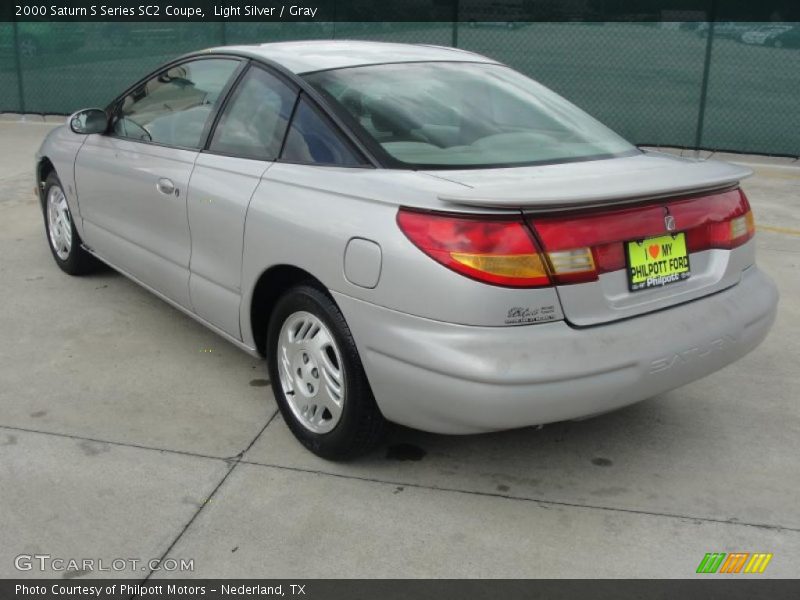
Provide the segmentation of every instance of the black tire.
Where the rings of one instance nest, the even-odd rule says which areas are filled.
[[[52,255],[56,263],[62,271],[74,276],[84,275],[96,271],[100,263],[94,257],[83,249],[81,239],[75,227],[71,214],[68,210],[72,241],[68,255],[64,258],[59,257],[51,239],[47,205],[50,191],[53,187],[58,187],[66,198],[66,194],[60,181],[55,172],[51,172],[46,179],[43,194],[42,204],[46,239]]]
[[[343,460],[361,455],[373,449],[384,437],[387,425],[376,403],[368,382],[351,332],[340,310],[327,294],[313,285],[304,284],[290,289],[278,300],[270,317],[267,335],[267,362],[272,389],[283,418],[296,438],[309,450],[320,457],[331,460]],[[316,433],[308,429],[294,414],[285,395],[279,372],[279,337],[284,321],[299,310],[310,313],[322,321],[329,330],[338,348],[344,368],[344,400],[341,415],[338,422],[332,430],[326,433]]]

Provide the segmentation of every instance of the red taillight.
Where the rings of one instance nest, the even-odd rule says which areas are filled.
[[[596,281],[599,274],[626,268],[624,242],[667,234],[667,217],[674,219],[675,231],[685,233],[689,253],[713,249],[732,249],[745,243],[754,236],[754,221],[747,198],[739,188],[724,192],[625,208],[600,209],[527,217],[528,228],[521,219],[481,215],[476,217],[400,209],[397,216],[398,225],[408,238],[425,253],[448,268],[483,282],[512,287],[542,287]]]
[[[710,223],[704,228],[700,227],[687,232],[687,241],[689,249],[695,251],[714,248],[723,249],[731,249],[741,245],[753,237],[755,232],[754,218],[748,202],[742,191],[740,204],[730,211],[729,215],[723,220],[716,222]]]
[[[551,216],[534,216],[529,219],[545,252],[550,256],[554,253],[590,248],[598,274],[625,269],[624,242],[667,233],[665,217],[670,216],[674,219],[675,231],[685,232],[689,253],[712,249],[732,249],[754,237],[753,217],[746,197],[740,189],[705,196],[665,201],[659,204],[615,209],[600,209],[580,214],[567,213]],[[594,275],[588,272],[572,281],[557,280],[557,284],[592,280]]]
[[[522,221],[488,216],[473,217],[414,211],[402,209],[398,212],[397,219],[399,227],[414,244],[432,258],[451,269],[462,274],[481,281],[497,285],[515,287],[539,287],[551,285],[544,262],[530,233]]]

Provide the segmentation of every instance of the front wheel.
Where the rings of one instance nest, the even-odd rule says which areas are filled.
[[[75,227],[64,190],[60,181],[55,173],[51,173],[46,180],[44,190],[44,214],[45,228],[49,245],[53,256],[58,266],[65,272],[71,275],[82,275],[93,271],[98,265],[97,261],[81,247],[81,240]]]
[[[270,319],[267,338],[268,365],[272,389],[283,418],[297,439],[312,452],[326,459],[345,459],[367,452],[382,439],[385,429],[385,421],[376,404],[367,380],[350,330],[336,304],[322,291],[310,285],[301,285],[287,291],[277,303]]]

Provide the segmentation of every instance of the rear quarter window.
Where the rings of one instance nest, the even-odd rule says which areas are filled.
[[[361,166],[366,164],[363,158],[357,153],[328,120],[311,107],[307,100],[301,97],[290,126],[281,157],[282,161],[296,163],[344,166],[350,167]]]

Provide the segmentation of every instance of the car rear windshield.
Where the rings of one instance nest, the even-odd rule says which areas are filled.
[[[372,139],[395,160],[409,166],[421,168],[458,168],[544,164],[629,155],[638,152],[636,148],[603,125],[549,89],[502,65],[459,62],[433,62],[372,65],[319,72],[305,76],[308,82],[339,105],[354,118],[363,134]]]

